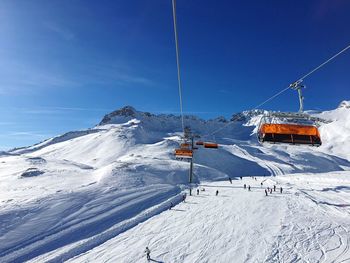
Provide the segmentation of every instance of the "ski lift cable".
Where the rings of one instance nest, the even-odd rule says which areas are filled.
[[[256,109],[261,106],[265,104],[275,98],[289,89],[293,84],[302,82],[303,80],[321,68],[343,53],[350,48],[350,43],[349,45],[334,55],[318,66],[306,74],[301,77],[296,81],[291,84],[287,87],[274,95],[263,102],[254,107],[253,109]]]
[[[180,73],[179,51],[178,40],[177,28],[176,11],[176,0],[172,0],[173,21],[174,27],[175,44],[176,50],[177,71],[178,84],[180,107],[182,129],[185,134],[184,119],[183,111],[182,92],[182,85]]]
[[[301,77],[298,81],[302,81],[307,77],[322,67],[327,64],[331,61],[350,48],[350,43],[349,45],[327,60],[314,69],[312,70],[308,73]]]
[[[220,131],[224,129],[228,126],[234,123],[234,121],[236,121],[237,120],[239,116],[235,116],[237,117],[233,118],[226,124],[222,127],[209,134],[203,136],[204,138],[208,137],[213,136]]]
[[[264,101],[253,108],[253,110],[254,110],[272,100],[286,91],[290,88],[293,84],[302,82],[304,79],[308,77],[315,72],[327,64],[346,51],[350,48],[350,43],[349,45],[331,57],[321,64],[315,68],[311,70],[311,71],[304,75],[296,81],[291,84],[287,87],[283,89],[274,95]],[[216,130],[208,135],[202,136],[205,137],[212,136],[218,132],[222,130],[233,123],[237,118],[233,118],[235,119],[231,119],[231,121],[222,127]]]
[[[267,99],[263,102],[254,107],[253,109],[256,109],[261,106],[272,100],[283,93],[289,89],[290,89],[290,86],[289,86],[284,89],[280,91],[274,95]]]

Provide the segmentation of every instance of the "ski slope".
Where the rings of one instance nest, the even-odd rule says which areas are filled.
[[[225,126],[215,137],[220,144],[219,149],[205,149],[201,147],[194,154],[194,183],[207,185],[205,193],[189,198],[188,203],[180,203],[182,194],[188,191],[188,173],[189,163],[173,159],[173,151],[180,141],[181,122],[179,116],[167,115],[156,115],[137,111],[131,107],[126,107],[106,115],[97,127],[82,131],[70,132],[31,146],[0,153],[0,262],[49,261],[137,262],[143,257],[142,252],[147,244],[160,262],[225,262],[232,257],[241,262],[287,262],[299,259],[305,261],[345,262],[349,255],[346,236],[349,226],[346,217],[349,213],[349,137],[350,131],[349,108],[344,103],[336,110],[315,114],[332,121],[320,127],[323,145],[319,147],[261,144],[256,141],[255,131],[261,111],[242,112],[240,120],[227,126],[227,120],[221,118],[205,121],[193,116],[187,116],[184,121],[196,133],[204,135]],[[282,185],[286,190],[286,194],[266,198],[259,182],[265,179],[266,183]],[[255,188],[249,194],[242,189],[242,183],[239,179],[229,186],[227,179],[241,176]],[[221,193],[217,199],[213,194],[217,187]],[[249,182],[251,176],[259,177],[259,181]],[[178,204],[169,212],[170,203]]]
[[[143,252],[147,245],[151,250],[151,258],[156,262],[233,262],[270,262],[348,262],[350,258],[350,221],[348,220],[350,212],[350,187],[346,186],[350,183],[349,172],[313,175],[309,174],[300,174],[293,176],[284,176],[272,179],[258,176],[257,180],[247,177],[242,180],[233,180],[233,184],[225,181],[201,183],[200,189],[205,188],[205,192],[201,191],[199,195],[189,196],[184,203],[180,203],[171,209],[164,212],[111,239],[87,252],[73,258],[68,262],[146,262]],[[277,185],[276,191],[266,197],[260,182],[264,182],[264,187]],[[60,253],[45,255],[36,259],[44,261],[60,259]],[[242,188],[244,183],[253,187],[250,192]],[[278,192],[281,185],[284,189],[283,193]],[[215,196],[215,190],[219,190],[219,195]]]

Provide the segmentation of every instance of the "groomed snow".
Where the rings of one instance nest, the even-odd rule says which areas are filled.
[[[169,210],[157,215],[129,230],[81,255],[72,258],[69,262],[146,262],[143,252],[147,245],[151,250],[151,257],[156,262],[314,262],[348,262],[350,258],[350,223],[349,219],[350,209],[350,172],[312,175],[308,174],[288,175],[271,179],[257,176],[257,180],[247,177],[242,180],[233,180],[232,185],[227,181],[223,181],[202,183],[199,188],[205,188],[205,192],[201,191],[199,195],[188,196],[185,203],[181,203]],[[58,254],[40,256],[37,260],[56,260],[60,258]],[[266,197],[264,191],[266,187],[272,187],[277,184],[276,191]],[[252,186],[252,191],[243,189],[243,183]],[[282,194],[278,190],[282,186],[284,190]],[[215,190],[219,190],[219,195],[215,196]]]

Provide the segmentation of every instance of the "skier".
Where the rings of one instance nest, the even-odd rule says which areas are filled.
[[[244,184],[244,189],[246,189],[246,184]]]
[[[171,202],[169,210],[171,210],[173,208],[174,204]]]
[[[263,182],[261,182],[261,189],[263,186]]]
[[[186,199],[186,194],[184,194],[182,198],[183,200],[184,203]]]
[[[281,192],[281,195],[283,190],[281,186],[280,188],[280,194]]]
[[[265,190],[265,195],[268,196],[268,193],[266,189]]]
[[[272,194],[272,187],[270,190],[270,194]]]
[[[276,189],[276,185],[274,185],[274,190],[273,190],[275,193]]]
[[[145,250],[146,256],[148,261],[150,261],[151,257],[150,259],[150,254],[151,252],[149,248],[147,246]]]
[[[270,191],[270,189],[271,188],[267,187],[267,190]]]
[[[242,181],[242,176],[240,178]]]
[[[199,189],[197,189],[197,195],[199,195]]]
[[[229,180],[232,185],[232,180],[229,176]]]
[[[252,186],[248,185],[248,191],[251,191],[251,187]]]
[[[216,196],[218,196],[219,192],[220,191],[216,190]]]

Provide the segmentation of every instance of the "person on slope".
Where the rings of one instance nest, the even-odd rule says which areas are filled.
[[[199,189],[197,189],[197,195],[199,195]]]
[[[248,191],[251,191],[251,187],[252,186],[248,185]]]
[[[244,184],[244,189],[246,189],[246,184]]]
[[[270,194],[272,194],[272,187],[270,190]]]
[[[282,195],[283,190],[282,186],[281,188],[280,186],[280,192]]]
[[[187,193],[183,194],[182,199],[184,203],[186,199],[186,194]]]
[[[216,190],[216,196],[218,196],[219,192],[220,191]]]
[[[265,195],[268,196],[268,193],[266,188],[265,191]]]
[[[263,186],[263,182],[261,182],[261,189]]]
[[[150,254],[151,252],[149,248],[147,246],[145,250],[146,256],[148,261],[150,261],[151,257],[150,259]]]
[[[169,209],[170,211],[174,206],[174,204],[171,202]]]
[[[276,189],[276,185],[274,185],[274,188],[273,190],[275,193]]]
[[[232,184],[232,180],[229,176],[229,180],[230,184]]]

